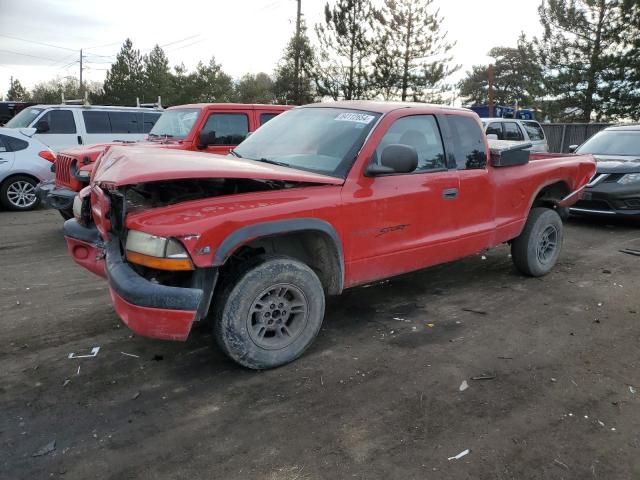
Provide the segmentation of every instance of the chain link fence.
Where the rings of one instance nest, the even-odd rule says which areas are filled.
[[[547,138],[550,152],[559,153],[568,153],[570,145],[579,145],[599,131],[612,125],[607,123],[542,123],[541,125]]]

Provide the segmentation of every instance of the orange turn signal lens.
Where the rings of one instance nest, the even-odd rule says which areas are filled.
[[[127,250],[126,254],[127,260],[132,263],[159,270],[178,271],[183,271],[194,270],[194,267],[190,259],[186,258],[163,258],[155,257]]]

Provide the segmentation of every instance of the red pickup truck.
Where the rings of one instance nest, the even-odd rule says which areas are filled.
[[[37,190],[41,199],[50,206],[60,211],[64,219],[73,218],[72,206],[75,195],[88,183],[95,161],[106,149],[116,145],[198,151],[219,154],[226,154],[249,135],[262,125],[277,115],[291,108],[290,106],[249,104],[196,104],[171,107],[164,111],[150,132],[145,142],[121,142],[106,144],[97,144],[66,149],[58,153],[54,168],[56,176],[54,181],[41,184]]]
[[[564,228],[556,209],[576,202],[596,168],[592,156],[533,154],[520,150],[491,153],[478,116],[469,110],[406,103],[338,102],[300,107],[280,115],[243,142],[227,156],[213,161],[200,153],[113,147],[99,159],[91,184],[81,192],[74,207],[76,218],[65,222],[64,229],[69,251],[76,262],[108,280],[112,300],[119,317],[135,332],[153,338],[186,340],[194,321],[211,318],[218,343],[226,354],[245,367],[260,369],[279,366],[301,356],[320,330],[325,308],[325,295],[338,295],[343,289],[468,256],[509,241],[515,266],[526,275],[540,276],[549,272],[559,258]]]

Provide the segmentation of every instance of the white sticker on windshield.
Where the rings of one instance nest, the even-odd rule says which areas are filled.
[[[375,116],[361,113],[348,113],[340,113],[334,120],[341,121],[345,121],[359,123],[364,124],[368,124],[375,119]]]

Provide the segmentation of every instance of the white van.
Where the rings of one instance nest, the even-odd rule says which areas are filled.
[[[160,110],[148,108],[74,105],[37,105],[23,110],[6,124],[6,128],[34,128],[36,133],[34,137],[55,151],[68,147],[86,144],[106,143],[118,140],[132,141],[145,139],[147,135],[161,114]]]

